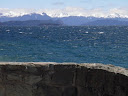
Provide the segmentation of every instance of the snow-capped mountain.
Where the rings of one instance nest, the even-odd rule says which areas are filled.
[[[8,16],[1,16],[0,18],[0,22],[13,21],[20,21],[33,20],[48,20],[53,19],[45,13],[39,14],[33,13],[29,13],[31,14],[24,14],[26,15],[12,17]]]
[[[0,8],[0,17],[3,16],[12,17],[16,17],[25,15],[34,13],[38,14],[43,15],[42,13],[46,13],[49,16],[53,18],[57,17],[58,18],[73,16],[79,16],[88,17],[107,18],[113,18],[117,17],[124,18],[128,18],[128,10],[127,8],[123,9],[124,8],[118,8],[110,9],[106,11],[107,10],[97,9],[89,9],[79,8],[71,7],[67,7],[63,9],[14,9]]]
[[[37,10],[29,9],[4,9],[0,8],[0,22],[13,21],[19,21],[36,20],[57,20],[62,21],[64,25],[69,25],[74,26],[74,25],[76,26],[86,24],[89,22],[91,22],[99,20],[106,20],[106,19],[122,21],[128,21],[128,12],[127,10],[119,9],[112,9],[107,12],[105,12],[100,9],[87,10],[80,8],[73,8],[57,9],[41,9]]]

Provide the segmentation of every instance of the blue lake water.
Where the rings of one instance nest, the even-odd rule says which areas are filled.
[[[0,27],[0,61],[24,62],[67,62],[88,63],[95,63],[112,64],[128,68],[128,28],[127,26],[117,27],[119,26],[99,27],[94,27],[96,26],[90,27],[80,27],[72,26],[68,27],[64,26],[45,26],[43,27]]]

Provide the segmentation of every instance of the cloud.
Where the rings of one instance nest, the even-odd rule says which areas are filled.
[[[64,2],[56,2],[51,5],[53,5],[57,6],[58,5],[64,5]]]
[[[128,9],[124,8],[114,8],[109,10],[109,14],[114,15],[115,14],[116,15],[120,15],[122,17],[128,17]]]
[[[24,9],[26,8],[20,9],[22,8],[18,9],[20,8],[16,9],[13,9],[5,8],[0,8],[0,13],[2,13],[4,17],[5,16],[11,16],[9,17],[21,16],[31,13],[35,13],[36,11],[36,9]]]
[[[113,9],[104,10],[104,8],[98,8],[88,9],[77,7],[65,7],[67,8],[59,9],[47,9],[43,11],[46,12],[49,16],[54,17],[61,17],[76,16],[85,16],[86,17],[90,16],[99,17],[103,17],[107,18],[108,17],[118,17],[119,16],[128,18],[128,9],[126,8],[111,8]]]
[[[89,17],[87,16],[103,17],[115,17],[119,16],[128,18],[128,9],[127,7],[125,8],[126,7],[122,8],[114,8],[106,10],[103,9],[105,8],[99,8],[87,9],[79,7],[68,7],[61,9],[56,9],[58,8],[54,9],[6,9],[0,8],[0,11],[1,15],[6,16],[21,16],[26,14],[35,13],[42,14],[44,12],[48,15],[52,17],[61,17],[76,16],[82,16]]]

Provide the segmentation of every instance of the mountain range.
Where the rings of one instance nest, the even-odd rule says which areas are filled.
[[[25,25],[23,26],[31,25],[33,26],[42,25],[40,24],[45,25],[56,25],[73,26],[97,26],[95,25],[100,26],[128,26],[128,18],[123,18],[119,16],[120,17],[106,17],[108,18],[101,17],[87,16],[89,17],[81,16],[75,16],[59,17],[51,17],[49,16],[45,13],[39,14],[35,13],[27,14],[20,16],[3,16],[2,12],[1,14],[0,12],[0,25],[5,25],[9,26],[14,25],[12,26],[18,25],[20,26]]]

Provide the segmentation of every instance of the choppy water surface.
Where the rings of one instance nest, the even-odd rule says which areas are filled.
[[[48,26],[50,27],[47,26],[43,27],[0,27],[0,61],[6,61],[27,62],[67,62],[88,63],[95,63],[112,64],[128,68],[128,27],[118,27],[114,26],[108,27],[74,27],[76,26],[68,27],[59,27],[61,26],[56,27]]]

